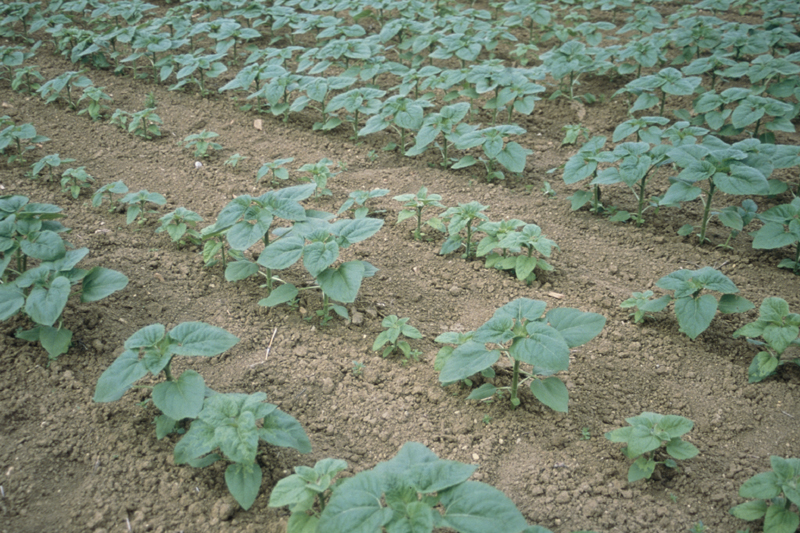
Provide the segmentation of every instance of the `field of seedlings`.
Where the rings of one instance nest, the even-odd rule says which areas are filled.
[[[423,533],[738,532],[794,533],[800,525],[800,290],[800,5],[794,0],[528,0],[459,2],[448,0],[119,0],[44,0],[0,5],[0,533],[85,532]]]

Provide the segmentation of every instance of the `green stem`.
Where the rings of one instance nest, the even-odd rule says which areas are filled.
[[[662,96],[660,106],[660,112],[659,116],[663,117],[666,97],[666,92],[662,90]]]
[[[517,400],[517,391],[519,380],[519,371],[520,361],[515,359],[514,363],[512,380],[511,389],[511,397],[512,405],[514,404],[514,400]]]
[[[800,275],[800,244],[799,242],[796,246],[796,252],[794,262],[793,273],[794,271],[795,275]]]
[[[471,235],[472,231],[471,227],[472,221],[474,219],[469,219],[467,226],[467,230],[466,251],[466,260],[469,260],[471,255],[470,253],[471,251]]]
[[[171,373],[170,364],[169,362],[164,368],[164,372],[167,380],[170,381],[174,381],[174,379]]]
[[[417,226],[414,235],[415,240],[420,240],[421,238],[421,218],[422,206],[416,207],[417,211]]]
[[[710,208],[713,194],[715,190],[715,186],[714,182],[710,179],[710,184],[704,210],[703,217],[701,224],[700,242],[701,246],[705,241],[705,238],[707,226],[708,221],[710,217]]]

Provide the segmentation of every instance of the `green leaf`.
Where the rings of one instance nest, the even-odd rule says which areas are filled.
[[[717,310],[717,301],[711,294],[704,294],[697,298],[690,297],[678,298],[675,302],[674,308],[681,331],[683,332],[693,340],[704,331],[708,328]]]
[[[66,247],[62,238],[56,233],[52,231],[44,230],[33,236],[33,240],[27,239],[20,241],[20,247],[23,253],[28,256],[43,261],[54,261],[63,256],[66,252]]]
[[[517,338],[509,349],[509,355],[515,359],[533,366],[532,374],[548,376],[567,369],[569,364],[569,346],[558,330],[540,322],[530,322],[525,326],[529,337]]]
[[[440,493],[440,501],[445,510],[440,527],[453,528],[461,533],[518,532],[527,528],[527,522],[511,500],[499,490],[489,485],[479,482],[467,481]]]
[[[225,476],[226,485],[231,494],[244,510],[248,510],[254,502],[260,489],[262,478],[262,472],[260,466],[254,463],[250,464],[234,463],[226,467]]]
[[[795,533],[800,523],[800,517],[796,513],[785,507],[773,504],[767,510],[764,519],[764,529],[765,533]]]
[[[504,344],[514,338],[514,331],[513,333],[514,321],[508,316],[504,315],[498,316],[496,315],[477,329],[473,338],[476,342],[485,343]]]
[[[44,349],[48,352],[49,359],[54,360],[60,355],[67,352],[71,344],[72,336],[72,332],[65,328],[58,329],[47,326],[39,326],[39,341]]]
[[[361,261],[351,261],[342,264],[337,268],[328,268],[323,271],[317,276],[317,280],[323,292],[331,299],[344,303],[350,303],[354,302],[360,288],[364,275],[364,266]]]
[[[752,383],[759,382],[774,374],[780,362],[778,358],[772,355],[771,353],[762,351],[757,354],[753,359],[748,369],[748,374],[749,382]]]
[[[744,298],[733,294],[723,294],[718,303],[718,310],[722,313],[727,314],[738,313],[742,313],[754,308],[755,306],[751,302]]]
[[[258,273],[259,269],[258,264],[245,259],[245,260],[234,261],[227,264],[224,274],[226,281],[238,281],[249,277]]]
[[[526,159],[527,155],[532,154],[532,151],[524,148],[515,142],[509,142],[497,156],[497,161],[511,172],[521,173],[525,170]]]
[[[171,342],[170,353],[178,355],[191,356],[213,356],[224,352],[239,342],[239,338],[231,334],[224,329],[201,322],[184,322],[172,329],[168,334],[177,344]]]
[[[550,377],[543,380],[535,379],[530,384],[531,391],[538,400],[545,405],[558,412],[568,412],[568,391],[565,384],[558,377]]]
[[[287,526],[287,533],[316,533],[319,521],[318,517],[314,515],[310,515],[303,512],[293,512],[290,517]]]
[[[6,320],[17,314],[20,309],[25,305],[25,293],[15,285],[11,284],[2,284],[0,287],[0,320]]]
[[[102,403],[115,401],[121,398],[128,389],[137,381],[146,375],[148,372],[143,363],[139,358],[137,352],[130,350],[125,350],[101,375],[97,383],[93,401]]]
[[[535,320],[540,319],[546,308],[546,302],[527,298],[518,298],[497,309],[493,315],[493,318],[507,317],[520,322]]]
[[[585,344],[597,336],[602,330],[606,322],[606,318],[596,313],[584,312],[570,308],[557,308],[548,312],[545,318],[549,325],[558,331],[564,339],[569,347],[572,348]]]
[[[755,249],[773,249],[791,245],[798,242],[798,237],[793,233],[786,230],[783,224],[773,223],[771,222],[766,224],[754,234],[752,246]]]
[[[167,416],[162,414],[155,417],[156,428],[156,432],[157,440],[161,440],[166,436],[173,432],[176,422],[177,421]]]
[[[758,520],[765,515],[768,507],[766,501],[760,499],[758,500],[751,501],[735,506],[730,510],[731,514],[737,518],[748,521]]]
[[[297,420],[288,414],[279,410],[275,410],[263,419],[263,423],[258,433],[260,438],[273,445],[278,446],[294,448],[301,453],[309,453],[311,450],[311,445],[307,436],[302,427]]]
[[[267,298],[259,300],[258,305],[269,307],[273,307],[294,300],[299,292],[293,284],[283,284],[273,290]]]
[[[100,300],[126,287],[129,280],[125,275],[117,271],[101,267],[93,267],[83,279],[82,283],[81,302],[92,302]]]
[[[771,470],[754,475],[743,483],[739,490],[739,496],[749,499],[761,499],[768,500],[779,496],[782,490],[780,480],[777,474]]]
[[[489,383],[485,383],[474,390],[468,395],[467,400],[481,400],[492,397],[497,391],[497,387]]]
[[[490,367],[500,358],[500,352],[496,350],[487,350],[483,344],[473,341],[468,342],[456,348],[449,357],[446,362],[440,373],[439,379],[441,383],[449,383],[465,379]]]
[[[720,173],[714,174],[714,183],[722,192],[735,195],[764,195],[769,194],[769,185],[765,176],[759,171],[749,166],[738,164],[732,164],[730,170],[730,174]]]
[[[376,533],[391,520],[395,512],[390,508],[383,507],[381,502],[384,489],[384,484],[381,476],[372,471],[364,471],[349,479],[345,479],[333,493],[320,518],[317,533]]]
[[[680,460],[689,459],[699,454],[699,450],[693,445],[678,438],[674,438],[666,444],[666,449],[667,453],[674,458]]]
[[[272,243],[263,250],[259,256],[257,263],[270,269],[277,270],[287,268],[299,260],[303,253],[304,245],[304,239],[291,235],[283,238]]]
[[[134,350],[138,348],[142,348],[154,346],[160,342],[165,337],[165,327],[160,324],[152,324],[139,329],[125,341],[124,346],[127,350]]]
[[[569,198],[571,202],[571,210],[574,211],[580,209],[584,205],[591,200],[592,196],[592,191],[587,191],[581,190],[577,191],[571,196]]]
[[[654,460],[643,457],[639,457],[629,468],[628,477],[628,481],[632,483],[641,479],[650,478],[654,471],[656,464]]]
[[[200,374],[192,370],[185,370],[177,380],[161,382],[153,387],[152,394],[153,402],[164,414],[175,420],[180,420],[186,418],[196,418],[202,409],[205,392],[205,382]]]
[[[337,243],[333,241],[324,243],[322,242],[314,242],[305,246],[303,253],[303,263],[307,271],[315,278],[324,270],[336,261],[339,255],[339,247]]]
[[[42,286],[34,286],[28,296],[25,306],[25,311],[35,323],[47,326],[52,326],[60,317],[67,302],[70,293],[71,285],[69,279],[63,276],[58,276],[51,283],[49,289]]]

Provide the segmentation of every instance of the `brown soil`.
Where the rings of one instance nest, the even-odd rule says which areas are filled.
[[[638,326],[618,304],[673,270],[711,265],[726,273],[756,306],[767,296],[782,296],[796,312],[800,307],[796,276],[775,266],[784,253],[753,251],[748,234],[737,236],[730,251],[676,236],[677,227],[700,220],[698,209],[663,209],[640,228],[612,223],[585,211],[571,212],[566,197],[576,190],[546,171],[565,162],[577,148],[561,145],[562,125],[581,122],[595,135],[609,135],[625,117],[625,105],[618,100],[582,107],[560,100],[538,102],[536,112],[521,125],[529,131],[521,143],[534,151],[522,178],[488,185],[478,171],[447,171],[431,166],[433,155],[410,159],[381,149],[388,139],[380,135],[353,142],[344,126],[326,135],[310,131],[311,116],[294,117],[288,122],[244,112],[228,96],[204,98],[93,69],[86,74],[115,98],[111,109],[142,110],[146,92],[154,91],[165,135],[149,143],[110,125],[0,86],[3,113],[33,126],[52,141],[34,152],[36,159],[51,152],[76,159],[102,184],[122,179],[133,192],[142,189],[163,193],[169,202],[143,226],[126,225],[124,213],[92,208],[86,192],[74,201],[54,183],[31,182],[19,164],[0,173],[1,190],[63,207],[71,244],[92,250],[85,263],[117,269],[131,278],[128,288],[94,305],[70,301],[63,324],[74,332],[74,346],[51,365],[42,347],[15,339],[14,332],[27,324],[21,316],[0,325],[0,532],[284,531],[288,513],[266,507],[272,486],[296,466],[328,457],[344,458],[355,473],[393,456],[405,441],[420,441],[444,458],[481,465],[474,478],[496,486],[513,500],[529,521],[562,533],[582,529],[612,532],[685,531],[701,520],[713,531],[730,532],[749,526],[728,514],[743,480],[769,467],[768,457],[800,455],[800,404],[794,396],[800,374],[792,368],[760,384],[747,384],[747,368],[756,350],[730,335],[758,313],[719,316],[695,342],[680,333],[672,311]],[[165,233],[154,234],[157,217],[180,206],[199,212],[209,224],[236,194],[261,194],[270,184],[253,179],[261,163],[292,156],[290,183],[297,183],[299,166],[326,158],[345,163],[347,169],[328,182],[334,197],[307,202],[316,209],[335,212],[351,191],[384,187],[392,192],[372,205],[385,211],[386,226],[374,237],[353,247],[347,257],[365,258],[381,270],[366,281],[351,311],[359,324],[336,319],[324,327],[303,318],[321,307],[318,297],[304,297],[299,308],[262,309],[256,303],[266,295],[256,280],[227,284],[219,265],[205,270],[198,247],[177,248]],[[113,404],[92,403],[95,382],[133,332],[153,322],[171,327],[185,321],[204,321],[234,332],[242,341],[222,356],[188,362],[217,391],[267,392],[270,400],[299,420],[311,439],[314,451],[306,456],[282,448],[262,447],[259,459],[266,474],[260,495],[249,512],[241,510],[226,490],[221,464],[203,470],[173,464],[175,435],[156,441],[152,408],[138,405],[149,393],[139,388]],[[568,415],[546,409],[526,390],[516,411],[503,401],[482,405],[468,400],[465,388],[440,386],[433,364],[440,332],[478,328],[502,304],[522,296],[605,315],[608,321],[600,337],[574,351],[570,370],[562,376],[571,392]],[[425,243],[411,239],[411,221],[394,224],[401,206],[390,198],[425,185],[449,206],[476,200],[489,206],[492,220],[513,217],[536,223],[561,247],[551,262],[556,269],[528,287],[508,275],[456,257],[437,255],[443,236],[431,230]],[[700,455],[646,482],[627,483],[628,459],[602,435],[643,411],[683,415],[696,423],[686,438],[700,449]],[[419,362],[385,359],[370,351],[383,316],[406,316],[426,337],[411,344],[422,352]],[[196,170],[193,155],[175,142],[204,129],[217,132],[224,149]],[[42,49],[34,60],[48,79],[75,66]],[[606,187],[606,203],[633,210],[633,197],[621,188]],[[595,94],[613,95],[607,80],[588,78],[580,88]],[[727,229],[715,223],[709,233],[714,244],[725,241]],[[235,171],[222,163],[236,152],[248,157]],[[667,173],[653,181],[652,194],[665,191]],[[555,199],[540,194],[545,179],[557,190]],[[788,198],[757,199],[761,211]],[[302,282],[304,270],[294,267],[285,275]],[[354,360],[365,364],[362,377],[352,374]],[[798,143],[796,134],[780,141]]]

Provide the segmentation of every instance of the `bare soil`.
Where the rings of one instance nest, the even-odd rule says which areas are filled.
[[[51,141],[36,151],[34,160],[51,152],[73,158],[102,184],[122,179],[132,191],[146,189],[163,194],[169,201],[143,225],[126,225],[124,212],[92,208],[87,192],[74,201],[55,184],[25,178],[26,165],[5,166],[0,173],[1,192],[63,207],[71,244],[92,250],[85,263],[117,269],[130,277],[128,288],[96,304],[69,303],[63,324],[74,332],[74,346],[52,364],[41,346],[14,339],[14,331],[28,324],[21,315],[0,325],[0,531],[5,532],[284,532],[288,512],[266,507],[272,486],[299,464],[311,465],[326,456],[346,459],[351,474],[394,456],[404,441],[420,441],[444,458],[481,465],[474,478],[503,490],[530,521],[559,533],[583,529],[617,533],[686,531],[700,520],[717,533],[753,527],[729,515],[742,481],[769,467],[769,455],[800,456],[798,370],[788,369],[760,384],[747,384],[747,368],[756,350],[731,334],[758,313],[719,316],[695,342],[681,333],[671,310],[639,326],[619,304],[634,291],[653,289],[655,280],[678,269],[714,266],[731,278],[756,308],[766,296],[782,296],[796,312],[800,307],[797,276],[775,267],[785,251],[754,251],[746,232],[733,239],[730,251],[676,235],[677,228],[700,220],[699,206],[651,213],[644,227],[612,223],[584,210],[572,213],[566,198],[576,190],[546,171],[565,162],[578,148],[561,145],[563,125],[581,123],[594,135],[611,136],[614,126],[626,119],[626,108],[606,78],[586,79],[580,89],[606,97],[602,103],[583,106],[563,99],[538,101],[534,114],[520,123],[528,132],[520,143],[534,151],[522,177],[488,185],[479,170],[450,171],[439,168],[432,153],[414,159],[381,150],[389,138],[380,134],[353,141],[344,125],[327,135],[311,131],[311,115],[292,116],[288,122],[244,111],[227,95],[205,98],[96,69],[86,74],[115,99],[111,109],[142,110],[146,92],[154,92],[164,124],[162,138],[146,142],[114,126],[10,90],[7,82],[0,83],[1,110],[19,122],[30,122]],[[288,184],[298,183],[300,166],[327,157],[347,167],[328,183],[334,196],[308,202],[309,207],[335,212],[351,191],[387,187],[392,193],[372,203],[387,223],[376,236],[348,249],[346,259],[363,258],[381,270],[365,282],[347,321],[337,318],[324,327],[309,319],[322,304],[317,295],[303,296],[298,307],[262,308],[256,302],[267,295],[256,280],[226,283],[220,265],[204,270],[199,247],[176,247],[165,233],[154,234],[158,217],[182,205],[211,221],[234,196],[264,192],[271,184],[253,179],[261,163],[293,156]],[[172,451],[178,436],[155,440],[153,405],[140,406],[150,392],[138,388],[114,404],[93,404],[94,385],[132,333],[153,322],[171,327],[185,321],[203,321],[227,329],[242,341],[222,356],[175,362],[195,368],[216,391],[267,392],[269,400],[299,420],[313,442],[312,454],[266,446],[258,456],[265,473],[261,493],[250,511],[242,511],[225,489],[222,464],[201,470],[173,464]],[[516,411],[506,401],[479,403],[465,400],[469,391],[456,385],[441,388],[433,364],[440,332],[478,328],[501,305],[522,296],[605,315],[608,323],[599,337],[573,352],[570,370],[562,375],[571,393],[568,414],[547,410],[526,390]],[[476,200],[488,206],[491,219],[518,218],[538,224],[561,247],[550,262],[556,267],[529,286],[475,261],[437,254],[444,237],[432,229],[424,242],[413,241],[411,221],[395,224],[401,206],[390,198],[425,185],[449,206]],[[653,480],[627,483],[628,459],[602,435],[644,411],[683,415],[696,423],[687,437],[702,452],[675,471],[657,471]],[[411,344],[422,353],[418,361],[381,357],[370,350],[384,315],[407,317],[426,337]],[[224,150],[196,166],[194,156],[176,142],[203,129],[217,132]],[[48,79],[75,66],[42,48],[34,60]],[[605,204],[633,210],[633,197],[627,190],[605,187]],[[709,232],[713,244],[726,241],[727,229],[714,223]],[[651,195],[666,190],[668,172],[652,179]],[[235,169],[223,164],[233,152],[249,157]],[[790,200],[786,197],[757,199],[760,210]],[[304,270],[292,267],[286,277],[302,283]],[[546,179],[558,194],[551,199],[540,192]],[[799,136],[780,134],[779,142],[798,143]],[[362,376],[353,374],[354,360],[365,364]],[[742,200],[728,197],[718,207]]]

